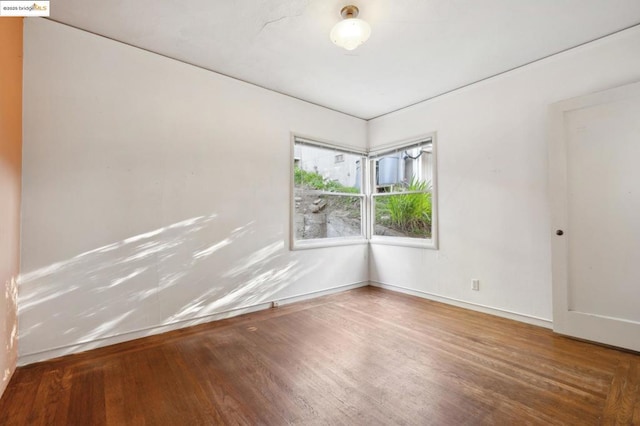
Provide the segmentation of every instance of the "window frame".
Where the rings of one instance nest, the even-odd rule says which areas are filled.
[[[290,203],[289,226],[289,244],[291,250],[297,250],[351,245],[364,244],[368,244],[367,232],[368,228],[367,217],[367,197],[366,193],[368,170],[368,159],[366,150],[360,150],[356,148],[343,146],[319,139],[291,133],[290,176]],[[360,194],[335,192],[327,191],[321,191],[318,195],[360,197],[360,213],[361,231],[360,236],[351,236],[300,240],[296,239],[295,230],[296,226],[295,221],[295,147],[297,142],[320,148],[324,148],[342,153],[357,155],[362,157],[362,163],[360,173],[361,190]]]
[[[436,133],[431,133],[426,135],[413,138],[387,145],[381,146],[368,153],[369,171],[368,181],[370,186],[369,190],[368,199],[370,204],[368,211],[369,232],[368,236],[370,244],[376,244],[402,246],[437,250],[439,248],[438,243],[438,218],[437,175],[437,142]],[[432,145],[432,158],[431,191],[412,191],[375,194],[373,184],[376,180],[376,169],[373,165],[377,158],[384,156],[384,154],[395,152],[424,144],[430,142]],[[432,215],[431,220],[431,238],[418,238],[376,235],[374,234],[375,220],[375,198],[380,197],[388,197],[392,195],[398,195],[416,193],[424,193],[431,192]]]
[[[290,202],[289,225],[289,244],[290,250],[296,250],[364,244],[389,245],[428,249],[439,250],[439,230],[437,164],[437,138],[435,132],[378,147],[374,150],[361,149],[340,145],[313,137],[306,136],[292,132],[290,147]],[[361,194],[343,193],[324,191],[319,195],[333,195],[357,197],[361,199],[361,236],[354,236],[301,240],[296,240],[295,229],[295,147],[297,142],[321,148],[326,148],[344,153],[362,156],[361,177]],[[392,194],[374,194],[376,171],[373,165],[376,158],[388,153],[421,145],[430,141],[432,146],[431,200],[432,206],[431,239],[420,238],[374,235],[375,217],[375,198]],[[423,191],[408,191],[397,194],[424,193]]]

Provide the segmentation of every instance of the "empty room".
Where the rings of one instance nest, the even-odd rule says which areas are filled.
[[[336,0],[138,1],[0,1],[0,417],[0,425],[550,425],[640,425],[640,2],[636,0]]]

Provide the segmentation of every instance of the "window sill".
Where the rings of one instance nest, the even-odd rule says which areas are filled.
[[[409,238],[395,237],[380,237],[374,236],[372,239],[368,240],[363,237],[351,238],[337,238],[295,241],[291,245],[289,250],[293,251],[322,248],[348,246],[351,245],[363,245],[367,244],[376,245],[390,245],[403,247],[427,249],[434,250],[438,249],[437,245],[433,239],[427,240],[421,240]]]
[[[291,251],[331,247],[336,247],[352,245],[357,245],[368,244],[369,241],[363,237],[356,237],[348,238],[333,238],[309,240],[305,240],[293,241],[290,246]]]
[[[393,237],[389,237],[373,236],[370,241],[370,244],[375,245],[389,245],[416,248],[428,249],[437,250],[438,248],[436,243],[433,239],[425,240],[417,239],[413,238]]]

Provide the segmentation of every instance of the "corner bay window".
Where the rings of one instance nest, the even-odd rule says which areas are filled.
[[[388,149],[367,153],[295,137],[293,145],[291,238],[291,248],[305,248],[344,244],[373,242],[436,248],[435,169],[435,149],[433,136],[430,136]]]

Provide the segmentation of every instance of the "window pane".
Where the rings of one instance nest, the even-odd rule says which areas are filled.
[[[322,190],[331,192],[360,193],[361,183],[361,169],[363,157],[353,154],[327,148],[296,144],[294,151],[294,166],[295,174],[294,181],[296,188],[303,188],[311,190]]]
[[[374,175],[374,179],[372,183],[372,192],[373,224],[372,235],[377,236],[398,237],[420,239],[432,239],[433,214],[432,203],[432,185],[434,170],[434,148],[433,143],[430,139],[420,143],[415,143],[390,151],[373,154],[371,165]]]
[[[361,219],[361,207],[362,199],[358,196],[351,196],[324,194],[317,190],[306,190],[296,187],[295,192],[295,235],[297,240],[317,239],[358,236],[362,236]]]
[[[432,180],[433,166],[433,159],[432,155],[433,145],[431,141],[418,145],[414,145],[410,148],[396,150],[376,157],[374,163],[375,169],[375,193],[382,193],[399,192],[407,190],[417,182],[429,182]]]
[[[375,211],[374,228],[374,235],[381,236],[386,236],[420,238],[427,239],[431,238],[432,224],[432,198],[430,192],[417,193],[381,195],[374,197],[374,207]],[[422,182],[418,185],[427,187],[425,182]]]
[[[297,142],[294,146],[294,225],[294,239],[298,241],[346,237],[363,237],[362,223],[363,198],[361,194],[363,155],[338,149],[314,145],[308,142]],[[329,192],[355,195],[348,195],[326,194]]]

